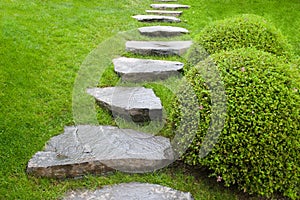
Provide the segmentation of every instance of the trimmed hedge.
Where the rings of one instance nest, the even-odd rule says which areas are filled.
[[[250,48],[244,48],[213,55],[200,63],[189,71],[186,76],[193,87],[199,102],[200,122],[195,138],[183,158],[188,164],[208,166],[213,172],[211,176],[220,176],[226,186],[237,184],[240,189],[249,193],[254,193],[264,196],[272,196],[278,192],[293,199],[299,198],[300,168],[300,80],[299,72],[294,65],[288,64],[282,59],[266,52]],[[202,144],[211,122],[211,98],[210,89],[219,86],[211,84],[216,75],[203,76],[203,70],[212,69],[215,64],[225,90],[227,100],[225,122],[217,143],[209,154],[202,159],[199,155],[203,154]],[[181,114],[177,101],[174,106],[175,110],[171,117],[176,125]],[[182,129],[187,133],[189,124]]]
[[[241,48],[253,47],[257,49],[261,50],[281,56],[289,56],[291,51],[291,47],[288,43],[286,39],[272,24],[262,17],[256,15],[250,14],[246,14],[235,17],[222,20],[216,21],[211,24],[207,26],[199,33],[195,39],[196,43],[204,47],[209,54],[213,54],[224,50],[226,51]]]

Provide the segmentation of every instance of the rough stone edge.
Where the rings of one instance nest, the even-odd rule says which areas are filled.
[[[28,174],[37,177],[43,177],[60,179],[71,178],[80,178],[86,175],[90,174],[97,175],[101,175],[116,171],[115,169],[108,167],[102,163],[103,162],[97,160],[93,161],[83,161],[75,163],[69,163],[67,162],[56,165],[45,167],[33,166],[31,162],[37,154],[53,154],[53,156],[57,156],[58,155],[54,152],[39,151],[30,159],[27,165],[26,172]]]

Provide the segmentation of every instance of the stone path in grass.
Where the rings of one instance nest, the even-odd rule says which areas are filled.
[[[155,136],[129,129],[121,129],[111,126],[102,126],[81,125],[74,127],[66,127],[63,134],[53,137],[47,144],[44,150],[35,154],[28,164],[27,172],[39,176],[57,178],[79,177],[88,174],[101,174],[116,170],[133,173],[141,173],[150,172],[170,164],[174,160],[173,151],[169,139],[159,136]]]
[[[193,42],[189,41],[129,41],[127,42],[126,43],[126,50],[129,52],[142,55],[153,55],[166,56],[179,55],[183,55],[189,49]]]
[[[146,26],[148,27],[144,27],[138,28],[140,34],[151,37],[167,37],[180,36],[180,35],[189,33],[189,31],[187,29],[179,27],[169,26]]]
[[[129,129],[121,129],[117,127],[106,126],[79,125],[75,127],[65,127],[64,133],[50,139],[44,150],[36,153],[29,161],[27,167],[27,173],[39,177],[64,178],[72,178],[91,174],[100,175],[117,170],[130,173],[147,173],[165,167],[176,159],[169,139]],[[136,123],[142,123],[162,120],[162,112],[163,108],[160,100],[151,89],[140,87],[124,87],[87,88],[87,93],[95,98],[95,100],[100,106],[110,110],[114,117],[120,117]],[[193,199],[190,193],[186,193],[162,186],[144,183],[127,183],[103,188],[99,190],[91,191],[87,190],[71,191],[65,195],[64,199],[120,199],[124,200],[139,199]],[[184,64],[176,61],[155,60],[149,59],[120,57],[113,60],[114,69],[124,82],[137,82],[161,80],[177,74],[182,69]],[[182,55],[192,46],[192,41],[126,41],[126,52],[142,55],[155,55],[159,56]],[[158,3],[149,5],[153,10],[145,10],[145,14],[132,17],[141,22],[155,22],[180,23],[179,17],[182,13],[181,9],[189,9],[189,5],[174,4],[175,0],[153,0]],[[189,30],[174,26],[147,26],[138,28],[141,35],[152,37],[164,37],[168,38],[187,34]]]
[[[170,9],[187,9],[191,7],[187,5],[175,4],[151,4],[151,7],[154,9],[163,9],[161,10]]]
[[[132,17],[134,18],[141,22],[175,22],[177,23],[182,21],[178,18],[170,16],[154,15],[136,15]]]
[[[191,194],[178,191],[171,188],[158,185],[154,184],[142,183],[129,183],[125,184],[121,184],[113,186],[107,186],[100,190],[88,191],[83,192],[81,191],[72,191],[67,194],[64,199],[67,200],[91,199],[110,200],[188,200],[192,199]]]
[[[137,123],[150,122],[148,121],[161,120],[162,118],[162,107],[160,99],[155,95],[152,89],[148,89],[143,87],[107,87],[105,88],[92,88],[87,90],[87,93],[93,96],[100,105],[107,108],[115,115]]]
[[[149,14],[163,15],[172,16],[179,17],[182,13],[182,11],[174,11],[158,10],[146,10],[146,13]]]
[[[180,62],[172,61],[157,60],[147,59],[143,59],[131,58],[121,57],[113,60],[114,68],[115,72],[119,74],[119,75],[123,81],[137,82],[150,81],[154,81],[158,79],[164,80],[165,79],[171,76],[176,75],[179,71],[183,69],[184,64]]]

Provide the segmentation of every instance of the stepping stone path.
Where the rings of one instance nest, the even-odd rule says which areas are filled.
[[[138,29],[140,33],[141,34],[146,36],[155,37],[169,37],[178,36],[183,34],[187,34],[189,31],[186,29],[180,27],[166,26],[151,26],[147,27],[143,27],[139,28]]]
[[[129,52],[144,55],[158,55],[162,56],[175,55],[182,55],[189,49],[193,42],[189,41],[129,41],[127,42],[126,43],[126,50]]]
[[[175,17],[169,16],[153,15],[136,15],[132,17],[134,18],[141,22],[170,22],[177,23],[181,21],[180,19]]]
[[[173,11],[157,10],[146,10],[146,13],[149,14],[165,15],[168,15],[177,17],[181,15],[182,13],[182,11]]]
[[[91,191],[87,190],[83,191],[74,191],[70,192],[65,196],[64,200],[83,200],[88,199],[111,200],[193,200],[193,199],[190,193],[186,193],[172,189],[172,188],[162,186],[154,184],[140,183],[125,183],[127,184],[122,184],[111,186],[107,186],[102,189]]]
[[[169,139],[129,129],[121,129],[117,127],[106,126],[79,125],[75,127],[65,127],[64,133],[51,138],[46,145],[44,150],[36,153],[29,161],[27,167],[27,173],[38,177],[67,178],[79,177],[89,174],[99,175],[117,170],[132,173],[141,173],[150,172],[167,166],[175,160],[174,153]],[[153,90],[142,87],[108,87],[106,88],[93,88],[87,89],[87,93],[93,96],[100,105],[110,110],[113,114],[138,123],[142,123],[152,120],[162,120],[162,107],[160,99],[154,94]],[[68,192],[63,199],[116,199],[129,200],[133,199],[142,200],[148,199],[175,200],[189,200],[193,199],[190,193],[186,193],[158,185],[143,183],[130,183],[106,187],[102,189],[93,191],[85,190]],[[121,57],[113,60],[115,71],[123,80],[133,82],[163,79],[175,74],[184,67],[182,63],[173,61],[153,60]],[[183,55],[192,44],[192,41],[127,41],[126,46],[126,51],[143,55],[157,55],[161,56],[172,55]],[[154,10],[146,10],[147,15],[137,15],[132,17],[141,22],[178,22],[182,21],[177,17],[181,15],[182,11],[173,11],[177,9],[186,9],[191,6],[178,4],[164,4],[166,2],[173,2],[177,0],[153,0],[164,3],[150,5]],[[172,37],[188,33],[188,30],[179,27],[163,26],[139,27],[140,34],[151,37]]]
[[[82,125],[75,127],[66,127],[63,134],[53,137],[47,144],[44,151],[37,152],[29,162],[27,168],[27,172],[36,176],[57,178],[76,177],[88,174],[101,174],[112,171],[117,170],[134,173],[143,173],[155,170],[166,166],[172,162],[174,158],[173,153],[169,139],[159,136],[155,136],[128,129],[120,129],[116,127],[108,126],[99,126]]]
[[[137,82],[148,81],[152,81],[161,79],[165,79],[173,75],[179,74],[178,73],[178,71],[182,69],[184,65],[183,63],[171,61],[153,60],[148,59],[144,59],[128,58],[122,57],[113,60],[114,66],[115,71],[122,77],[122,80],[126,81]]]
[[[99,104],[107,108],[115,114],[124,118],[128,120],[131,120],[135,122],[145,122],[153,120],[162,120],[162,107],[160,99],[156,97],[152,89],[149,89],[141,87],[107,87],[105,88],[92,88],[87,90],[87,93],[93,96]]]
[[[151,4],[151,7],[154,9],[163,9],[161,10],[170,9],[187,9],[191,7],[187,5],[175,4]]]

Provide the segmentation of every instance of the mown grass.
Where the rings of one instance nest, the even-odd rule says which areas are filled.
[[[70,189],[89,188],[95,188],[110,184],[133,181],[156,183],[191,192],[196,199],[247,199],[251,197],[242,195],[232,188],[224,188],[213,179],[206,178],[205,172],[199,171],[197,178],[190,175],[193,171],[183,166],[174,166],[150,174],[140,175],[131,175],[119,173],[102,177],[87,176],[80,180],[68,180],[62,181],[40,178],[28,177],[25,172],[27,163],[34,153],[43,149],[44,144],[53,136],[62,132],[64,126],[74,124],[72,112],[72,95],[74,81],[81,64],[89,53],[103,41],[119,32],[133,29],[143,25],[131,19],[131,15],[143,13],[152,1],[122,0],[115,1],[97,0],[84,1],[70,0],[63,1],[53,0],[49,1],[27,0],[1,0],[0,5],[0,24],[1,28],[0,43],[0,149],[0,199],[57,199]],[[179,25],[190,30],[192,37],[207,24],[215,20],[243,13],[252,13],[261,15],[272,21],[288,38],[289,42],[293,45],[295,53],[299,58],[300,52],[300,40],[299,36],[300,22],[300,4],[298,0],[279,1],[249,0],[242,1],[234,0],[213,0],[203,1],[181,0],[180,3],[191,4],[191,9],[185,11],[182,17],[184,21]],[[98,110],[98,116],[103,124],[109,124],[113,122],[110,116],[106,111]],[[118,81],[110,68],[109,68],[103,79],[114,81],[105,84],[114,84]],[[160,95],[167,100],[162,91]]]

